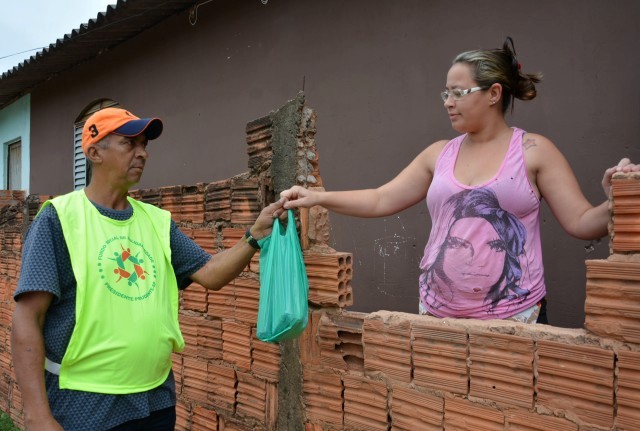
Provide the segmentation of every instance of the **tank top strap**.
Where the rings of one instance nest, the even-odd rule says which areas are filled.
[[[445,174],[449,172],[453,172],[458,153],[462,142],[467,135],[468,134],[463,134],[451,140],[446,144],[438,158],[436,162],[435,171],[436,174]]]

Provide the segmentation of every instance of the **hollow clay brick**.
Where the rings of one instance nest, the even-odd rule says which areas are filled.
[[[223,228],[222,231],[223,238],[222,240],[222,244],[225,249],[232,248],[245,234],[246,228]]]
[[[213,360],[222,359],[223,342],[222,339],[222,321],[218,319],[214,319],[202,317],[198,320],[197,331],[197,356],[204,359]]]
[[[230,180],[225,180],[208,184],[205,188],[204,197],[205,222],[230,222],[231,218],[231,197]]]
[[[209,403],[217,408],[233,414],[235,412],[236,394],[237,383],[236,372],[234,368],[221,364],[209,363],[207,367],[207,380],[209,391],[207,395]]]
[[[470,331],[469,336],[470,378],[470,396],[492,400],[505,404],[529,408],[533,407],[533,339],[503,334],[493,334]]]
[[[464,329],[456,328],[449,328],[430,323],[430,321],[437,322],[436,318],[425,317],[424,320],[412,322],[412,347],[413,351],[414,383],[423,387],[460,394],[466,394],[468,389],[467,362],[467,334]]]
[[[207,299],[208,293],[208,289],[197,283],[193,282],[188,288],[184,290],[182,296],[183,300],[182,304],[182,308],[186,310],[190,310],[199,312],[206,313],[208,304]]]
[[[321,371],[317,371],[305,368],[303,372],[303,402],[305,406],[305,414],[307,418],[313,422],[319,422],[328,424],[340,430],[343,426],[343,387],[340,375]]]
[[[217,291],[212,290],[208,292],[207,301],[207,307],[208,315],[217,318],[222,318],[233,319],[235,315],[235,298],[234,287],[233,283],[228,285]]]
[[[344,423],[346,428],[350,427],[359,430],[374,431],[385,430],[389,427],[388,420],[388,390],[386,384],[382,382],[355,375],[347,374],[343,376],[344,391]]]
[[[177,223],[182,222],[181,214],[182,186],[166,186],[159,189],[160,198],[159,203],[159,207],[171,213],[171,218]]]
[[[251,360],[251,349],[250,345],[251,333],[251,327],[245,324],[229,321],[223,321],[222,325],[223,333],[223,357],[224,361],[235,365],[239,370],[246,371],[250,370]]]
[[[183,338],[185,342],[185,347],[182,353],[183,356],[193,358],[197,358],[198,340],[198,323],[200,316],[189,314],[186,312],[179,312],[179,323]]]
[[[640,177],[637,173],[629,174],[622,174],[618,173],[613,176],[611,189],[612,193],[612,223],[610,224],[611,248],[612,253],[636,252],[640,252]]]
[[[6,298],[1,305],[0,312],[0,327],[10,331],[14,306],[14,302],[10,298]]]
[[[271,161],[272,157],[271,139],[272,135],[272,121],[270,116],[266,116],[247,124],[246,136],[248,159],[248,167],[253,170],[257,169],[265,163]]]
[[[578,431],[578,425],[563,418],[559,418],[526,412],[520,411],[510,411],[506,413],[506,419],[509,431]]]
[[[196,405],[193,407],[192,416],[192,422],[191,431],[218,431],[218,418],[215,410]]]
[[[444,429],[448,431],[503,431],[505,419],[501,412],[488,407],[475,404],[465,399],[457,398],[445,398],[444,404],[445,414],[445,425]]]
[[[178,396],[182,393],[183,381],[183,355],[180,353],[172,353],[171,357],[172,361],[172,369],[174,376],[176,392]]]
[[[444,399],[434,395],[421,392],[413,388],[407,386],[393,385],[392,390],[390,408],[392,431],[413,431],[417,430],[426,431],[439,431],[443,429],[444,409]]]
[[[362,341],[362,326],[365,314],[349,312],[336,315],[323,314],[318,325],[318,341],[320,348],[321,364],[328,367],[344,371],[364,371],[364,355]]]
[[[304,424],[306,425],[305,426],[304,431],[323,431],[323,427],[321,425],[308,422]]]
[[[200,224],[204,222],[204,184],[197,184],[193,186],[184,186],[183,188],[180,205],[181,221],[194,223],[196,224]]]
[[[11,383],[8,379],[2,378],[0,381],[0,408],[5,412],[9,410],[10,402],[11,387]]]
[[[190,431],[191,427],[191,417],[189,407],[186,403],[181,400],[176,400],[176,422],[175,431]]]
[[[255,376],[262,378],[270,382],[277,382],[279,379],[281,360],[280,345],[276,343],[269,343],[259,340],[256,336],[256,328],[252,328],[251,361],[251,370]]]
[[[245,277],[237,277],[234,281],[235,305],[236,307],[234,317],[235,319],[252,325],[256,325],[257,321],[258,310],[260,290],[260,285],[257,279]]]
[[[238,381],[237,394],[237,405],[236,410],[239,415],[252,418],[264,423],[266,422],[266,381],[257,378],[248,373],[237,372]]]
[[[365,373],[382,373],[386,378],[400,382],[411,383],[411,329],[409,321],[402,321],[384,322],[380,319],[365,319],[363,329],[364,357]]]
[[[186,236],[191,239],[195,238],[194,237],[193,233],[194,229],[192,227],[184,226],[179,226],[180,231]]]
[[[620,351],[618,354],[618,366],[617,413],[616,424],[619,430],[634,431],[640,431],[640,352]]]
[[[278,384],[274,383],[266,382],[266,389],[265,428],[268,430],[273,430],[277,429],[278,415],[279,403],[278,405],[279,397]]]
[[[553,341],[539,340],[537,348],[537,363],[538,379],[537,383],[538,403],[553,409],[564,409],[573,413],[586,423],[610,428],[613,424],[613,396],[614,356],[613,352],[590,346],[570,345]]]
[[[321,349],[319,343],[318,328],[323,312],[322,310],[318,310],[310,309],[307,326],[299,338],[300,354],[300,361],[306,366],[318,366],[321,362]]]
[[[249,226],[253,224],[260,212],[261,208],[258,199],[258,187],[257,180],[253,178],[248,179],[236,178],[231,187],[232,192],[231,197],[231,223]]]
[[[263,431],[259,428],[247,425],[243,425],[243,424],[223,416],[219,416],[219,431]]]
[[[321,306],[336,306],[343,308],[353,304],[353,298],[351,280],[352,282],[352,255],[349,253],[332,253],[328,254],[309,252],[305,252],[303,255],[309,282],[309,302]]]
[[[600,336],[606,337],[633,343],[640,343],[640,261],[619,261],[611,259],[607,260],[586,260],[587,272],[587,281],[585,309],[586,314],[585,323],[586,329]]]
[[[147,203],[154,206],[159,207],[161,206],[161,189],[140,189],[139,192],[139,200],[142,202]]]
[[[307,236],[309,239],[311,244],[324,245],[328,245],[330,238],[330,232],[329,211],[321,206],[315,206],[309,209],[308,218],[308,225]],[[310,190],[320,191],[324,191],[324,187],[309,187]]]
[[[193,229],[193,238],[196,243],[206,252],[210,254],[214,254],[218,251],[218,247],[217,234],[213,229],[208,228],[204,229]]]
[[[183,388],[182,395],[187,399],[202,404],[207,404],[208,400],[207,395],[209,388],[207,381],[207,362],[205,361],[187,357],[183,357]]]

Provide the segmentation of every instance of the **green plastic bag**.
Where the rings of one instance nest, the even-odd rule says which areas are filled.
[[[274,220],[273,231],[271,235],[259,241],[261,248],[259,260],[260,264],[260,293],[257,326],[257,339],[268,342],[276,342],[296,338],[301,334],[307,325],[308,315],[308,280],[296,228],[295,221],[292,210],[288,210],[288,220],[286,228],[281,224],[279,218]]]

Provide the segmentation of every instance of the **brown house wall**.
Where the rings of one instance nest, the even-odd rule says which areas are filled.
[[[557,144],[572,165],[587,197],[595,203],[604,199],[600,184],[603,170],[625,155],[640,161],[638,112],[640,102],[639,57],[635,55],[639,38],[640,4],[634,0],[607,2],[601,0],[481,2],[466,0],[460,2],[409,0],[400,2],[271,0],[265,5],[259,1],[216,1],[200,6],[194,27],[184,12],[35,89],[32,95],[31,168],[31,193],[59,194],[70,190],[72,182],[72,127],[74,119],[92,99],[110,97],[140,115],[157,115],[165,121],[165,133],[152,147],[151,159],[140,188],[208,182],[230,177],[246,168],[244,125],[303,89],[319,115],[322,167],[327,190],[375,187],[392,178],[431,142],[454,136],[438,95],[453,55],[464,50],[499,46],[507,34],[514,38],[524,71],[542,71],[545,77],[536,100],[517,104],[508,123],[547,136]],[[358,220],[337,216],[332,217],[332,247],[356,252],[354,288],[359,298],[356,310],[370,311],[382,308],[410,312],[417,310],[417,268],[430,226],[423,203],[390,218]],[[545,264],[552,323],[579,328],[584,321],[584,258],[607,256],[606,242],[595,244],[595,252],[585,255],[586,242],[568,238],[545,206],[542,223]]]
[[[350,288],[357,254],[333,251],[323,243],[329,229],[326,213],[319,209],[300,216],[301,236],[309,283],[309,324],[299,339],[275,345],[256,339],[260,262],[257,255],[237,279],[215,293],[195,284],[181,293],[179,318],[186,345],[182,353],[172,355],[178,397],[176,430],[247,431],[423,430],[568,431],[589,430],[640,431],[640,413],[637,407],[640,387],[640,241],[634,228],[640,215],[640,174],[618,174],[614,179],[612,201],[611,254],[607,260],[587,260],[587,316],[585,329],[570,329],[510,322],[445,319],[384,311],[368,314],[344,310],[355,301]],[[300,161],[310,160],[309,175],[319,178],[315,143],[315,116],[298,97],[278,112],[249,123],[246,127],[250,172],[213,183],[143,189],[132,192],[132,196],[169,210],[182,231],[211,253],[234,245],[275,187],[272,181],[278,152],[292,140],[301,151],[278,168],[299,175]],[[2,191],[0,201],[0,408],[21,426],[23,401],[16,381],[10,353],[11,316],[14,305],[11,295],[17,284],[23,232],[45,196],[25,196],[21,192]]]

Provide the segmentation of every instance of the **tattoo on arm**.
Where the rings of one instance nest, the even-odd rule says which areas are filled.
[[[523,143],[523,147],[525,151],[533,147],[537,146],[535,139],[529,138]]]

